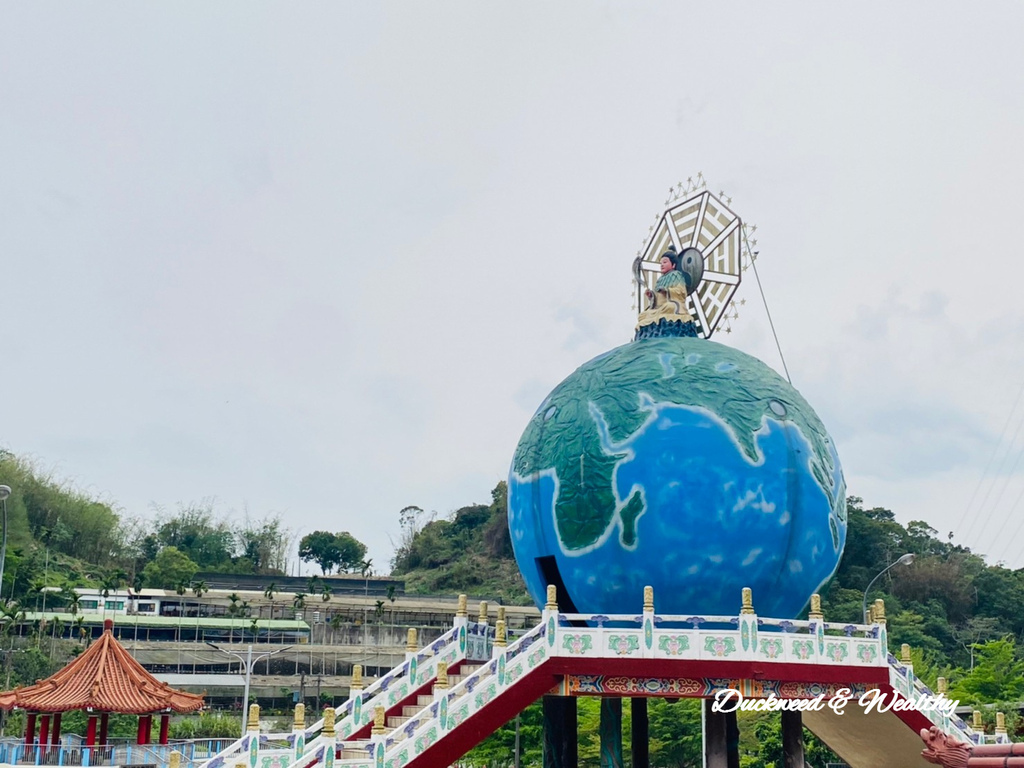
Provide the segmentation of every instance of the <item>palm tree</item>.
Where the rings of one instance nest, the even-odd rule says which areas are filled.
[[[306,594],[301,592],[296,594],[293,600],[293,607],[297,612],[302,610],[302,617],[304,620],[304,610]]]
[[[79,638],[83,643],[86,636],[86,631],[84,627],[84,616],[77,616],[75,619],[75,624],[77,628],[77,634]]]
[[[333,615],[330,621],[330,625],[332,630],[331,637],[331,643],[333,646],[335,639],[335,633],[340,627],[344,621],[344,617],[342,613],[338,612]]]
[[[188,587],[188,582],[184,581],[179,581],[176,586],[176,593],[179,597],[179,617],[177,637],[177,642],[181,643],[181,633],[182,619],[185,612],[185,604],[183,598],[187,591]]]
[[[233,632],[234,620],[239,614],[240,609],[238,604],[240,599],[237,593],[231,593],[228,597],[230,603],[227,610],[228,614],[232,619],[229,631],[229,643],[233,641]]]
[[[270,620],[274,620],[275,604],[273,600],[276,588],[276,583],[271,582],[265,589],[263,593],[264,597],[270,602]]]
[[[318,586],[320,581],[320,577],[318,575],[314,574],[307,579],[307,591],[310,593],[314,593],[318,591]]]
[[[81,601],[80,596],[73,588],[70,592],[68,599],[68,607],[70,614],[74,617],[76,616],[81,608]]]
[[[333,593],[329,585],[325,584],[324,583],[323,588],[321,595],[322,602],[327,602],[333,597]]]
[[[192,590],[197,600],[202,598],[203,594],[209,591],[207,586],[205,580],[201,580],[192,584]],[[197,613],[201,613],[202,609],[200,604],[197,608]]]

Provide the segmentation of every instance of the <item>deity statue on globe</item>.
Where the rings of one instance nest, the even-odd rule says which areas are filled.
[[[562,611],[592,614],[636,614],[644,585],[654,586],[659,615],[734,616],[738,611],[742,587],[753,588],[758,614],[795,619],[836,569],[846,540],[845,484],[835,446],[814,410],[786,379],[752,356],[709,339],[729,318],[729,303],[753,257],[742,222],[719,197],[695,187],[667,201],[665,211],[633,268],[639,287],[635,339],[582,365],[551,392],[530,420],[515,451],[509,477],[508,518],[516,559],[533,600],[543,606],[547,585],[556,585]]]

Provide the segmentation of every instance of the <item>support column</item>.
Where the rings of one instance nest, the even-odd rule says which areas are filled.
[[[51,744],[54,746],[59,746],[60,742],[62,713],[57,713],[53,716],[52,725],[52,729]]]
[[[145,725],[144,738],[144,744],[150,744],[152,741],[152,729],[153,717],[151,713],[144,716]]]
[[[97,719],[95,715],[91,714],[88,717],[86,739],[86,746],[91,747],[96,744],[96,739]]]
[[[161,716],[159,736],[159,742],[162,746],[168,744],[169,728],[169,714],[164,714]]]
[[[35,712],[28,712],[26,720],[26,729],[24,741],[25,746],[27,747],[32,745],[35,739],[35,735],[37,715]]]
[[[103,745],[107,745],[109,718],[109,713],[103,712],[100,717],[99,743]]]
[[[145,743],[145,722],[144,718],[147,716],[139,715],[137,723],[137,744],[141,745]]]
[[[648,703],[647,698],[632,698],[631,703],[632,733],[631,745],[632,761],[633,768],[649,768],[649,736]]]
[[[39,737],[39,744],[44,747],[47,745],[49,738],[49,729],[51,716],[48,714],[43,714],[40,720]]]
[[[783,752],[783,768],[804,768],[804,747],[803,738],[802,715],[801,711],[794,711],[782,710],[781,715],[781,725]]]
[[[543,754],[543,768],[577,768],[578,757],[577,710],[576,698],[572,697],[555,696],[549,695],[543,698],[544,739]]]
[[[740,768],[739,751],[739,733],[737,717],[737,713],[735,711],[726,713],[726,739],[728,768]]]
[[[622,719],[622,699],[615,697],[602,697],[600,701],[600,762],[601,768],[623,768]]]
[[[704,747],[706,768],[739,768],[739,734],[735,712],[727,713],[716,712],[712,711],[713,700],[705,699],[703,703],[705,716],[704,721]]]

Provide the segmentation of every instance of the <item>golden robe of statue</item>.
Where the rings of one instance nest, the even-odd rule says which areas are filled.
[[[655,290],[649,294],[650,302],[649,307],[638,316],[637,329],[644,326],[656,324],[662,320],[670,322],[679,321],[685,323],[694,320],[687,309],[687,291],[685,277],[678,269],[671,269],[660,276],[656,283]]]

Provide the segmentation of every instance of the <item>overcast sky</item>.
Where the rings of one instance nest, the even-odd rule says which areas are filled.
[[[442,516],[465,504],[488,501],[530,416],[550,389],[584,361],[632,337],[630,263],[671,186],[700,171],[757,230],[762,283],[794,383],[814,406],[837,442],[851,494],[894,510],[903,523],[918,518],[1013,566],[1024,566],[1024,433],[1024,402],[1012,410],[1024,380],[1021,181],[1024,176],[1024,5],[1014,2],[968,7],[961,3],[587,3],[0,3],[0,444],[136,516],[215,496],[220,511],[281,512],[299,536],[317,528],[348,530],[367,543],[378,568],[390,559],[400,508],[413,503]],[[782,369],[755,283],[746,273],[733,334],[715,337]]]

